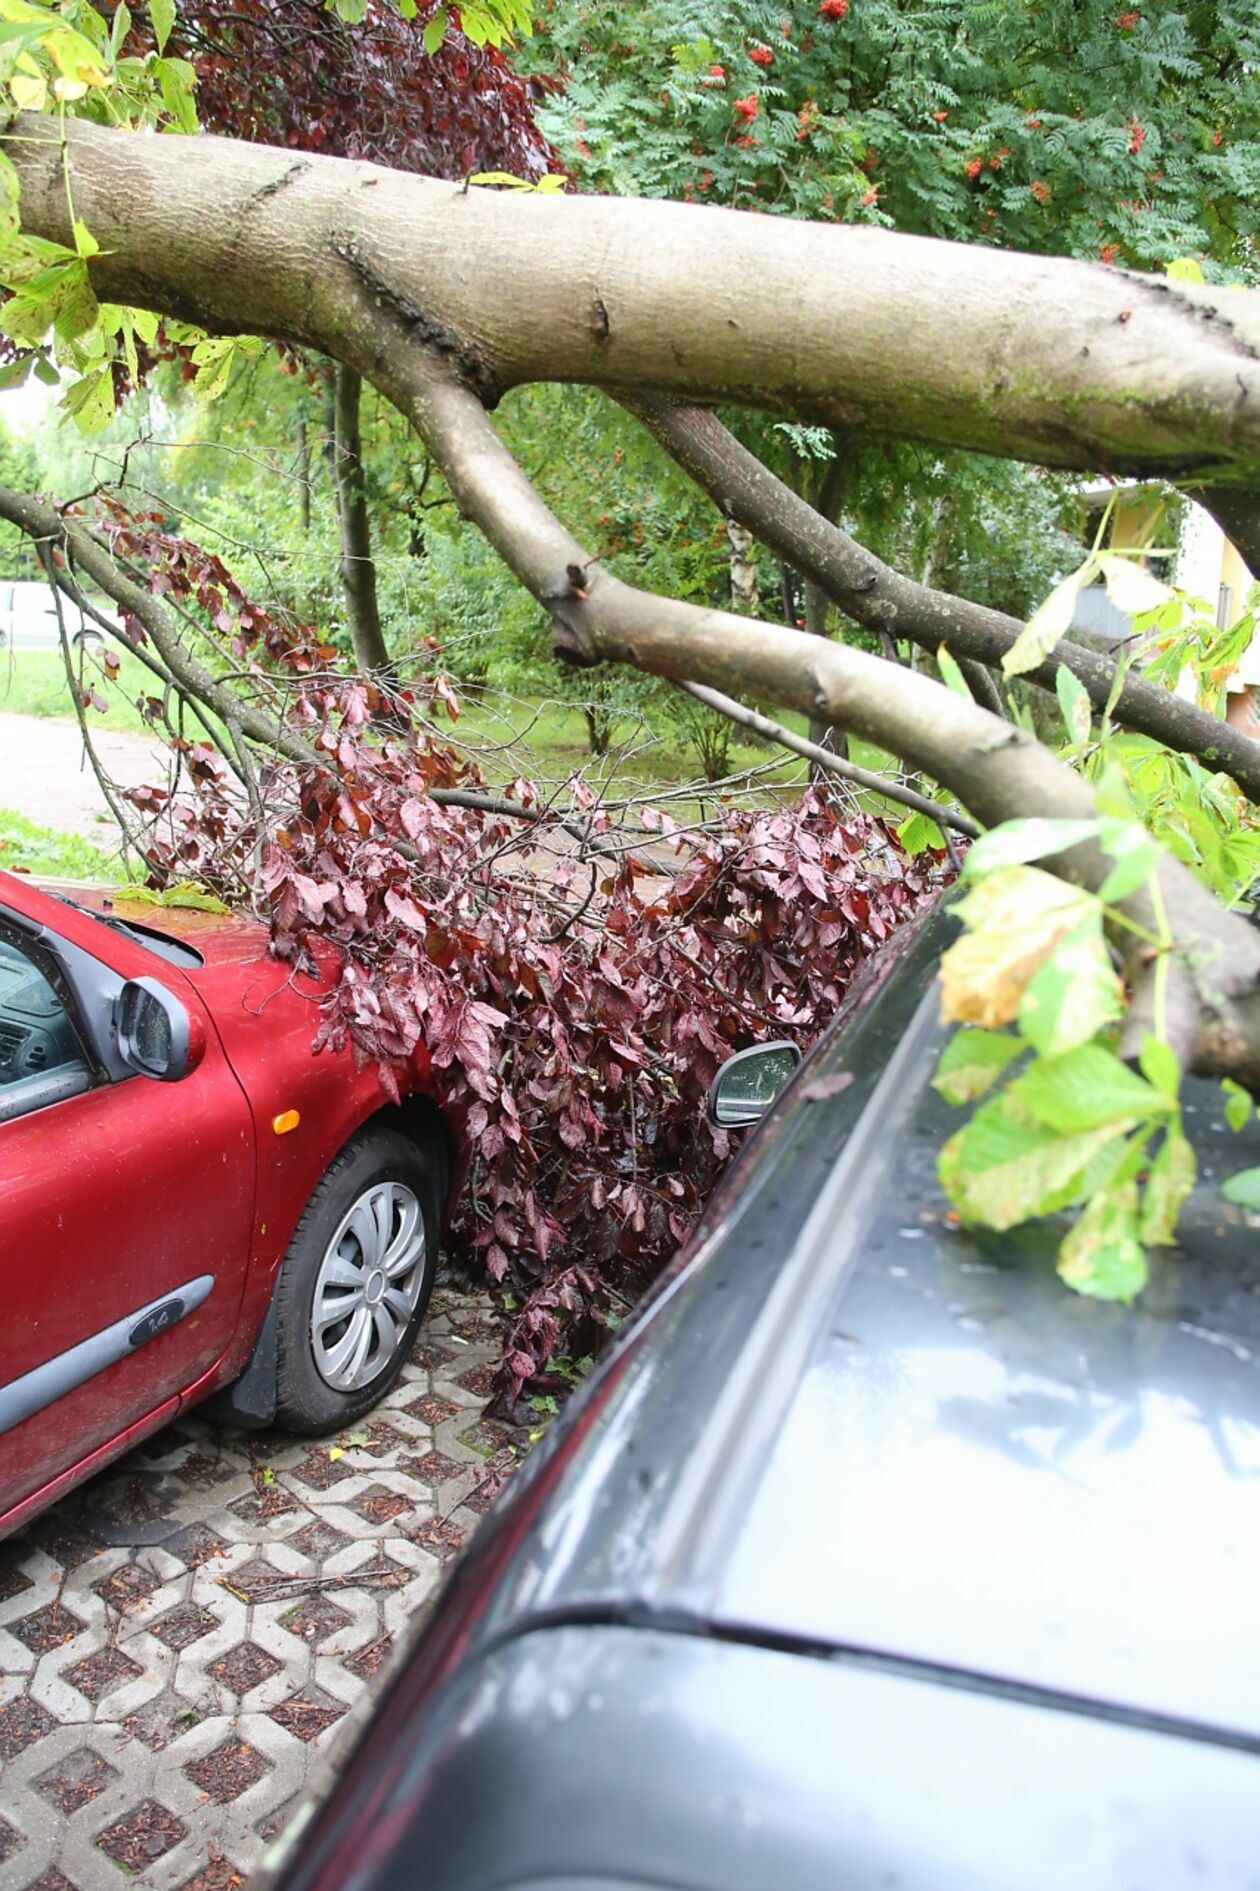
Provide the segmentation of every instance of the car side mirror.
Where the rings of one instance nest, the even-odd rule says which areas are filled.
[[[115,1028],[119,1055],[128,1069],[156,1080],[171,1082],[181,1080],[198,1062],[205,1042],[200,1027],[195,1030],[186,1007],[156,979],[144,977],[127,981],[119,992],[115,1008]]]
[[[756,1122],[767,1112],[801,1060],[801,1052],[793,1042],[785,1040],[752,1047],[735,1054],[721,1066],[709,1091],[707,1108],[710,1120],[722,1129],[744,1127]]]

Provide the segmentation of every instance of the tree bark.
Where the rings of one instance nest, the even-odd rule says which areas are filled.
[[[755,564],[753,560],[754,536],[735,520],[728,520],[726,526],[729,550],[730,583],[733,606],[736,610],[755,616],[758,610],[758,597]]]
[[[340,535],[340,570],[356,668],[365,673],[383,672],[388,666],[389,658],[381,624],[362,458],[360,415],[362,383],[359,373],[343,363],[337,364],[335,383],[335,448],[333,461]]]
[[[919,439],[1043,463],[1236,487],[1260,481],[1260,294],[1143,276],[1087,263],[662,201],[506,193],[455,186],[366,164],[208,138],[154,137],[21,113],[3,143],[20,177],[23,224],[30,232],[72,244],[68,198],[101,247],[91,274],[103,297],[184,316],[220,331],[280,335],[374,371],[362,310],[388,311],[486,403],[529,380],[555,379],[753,405],[848,431]]]

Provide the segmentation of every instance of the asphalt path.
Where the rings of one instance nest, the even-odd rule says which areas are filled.
[[[49,828],[77,834],[109,850],[117,833],[103,795],[85,754],[78,724],[72,719],[37,718],[0,711],[0,807],[15,811]],[[121,787],[136,787],[166,778],[159,744],[141,735],[110,730],[99,720],[93,731],[94,745],[107,775]]]

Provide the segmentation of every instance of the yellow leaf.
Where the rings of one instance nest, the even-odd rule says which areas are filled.
[[[1074,929],[1093,905],[1091,896],[1034,867],[1016,866],[987,876],[956,909],[970,930],[944,954],[941,963],[941,1013],[943,1019],[992,1029],[1016,1019],[1024,989],[1059,941]]]
[[[328,1453],[329,1460],[335,1462],[345,1455],[344,1448],[337,1446],[333,1446]]]
[[[20,110],[42,111],[46,108],[48,93],[46,84],[42,76],[32,76],[20,74],[14,74],[9,83],[9,89],[16,105]]]

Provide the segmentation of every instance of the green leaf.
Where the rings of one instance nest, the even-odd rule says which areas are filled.
[[[1157,1246],[1171,1245],[1175,1239],[1177,1219],[1182,1205],[1193,1189],[1196,1176],[1196,1163],[1194,1153],[1177,1120],[1171,1124],[1150,1170],[1143,1194],[1140,1228],[1140,1237],[1145,1244]]]
[[[188,909],[223,915],[229,910],[221,900],[190,882],[179,882],[161,891],[136,885],[118,889],[115,895],[115,905],[130,904],[177,909]]]
[[[1089,739],[1092,721],[1092,707],[1088,692],[1080,681],[1066,666],[1061,664],[1056,671],[1056,692],[1068,739],[1080,749]]]
[[[175,9],[174,0],[148,0],[148,11],[158,55],[164,54],[166,44],[175,21]]]
[[[1245,1128],[1251,1117],[1254,1107],[1252,1099],[1247,1091],[1232,1079],[1222,1079],[1222,1090],[1225,1096],[1225,1118],[1232,1131],[1239,1132]]]
[[[1032,861],[1055,854],[1098,834],[1098,822],[1094,820],[1031,817],[1005,822],[981,836],[970,849],[963,870],[964,877],[971,879],[998,869]]]
[[[363,21],[367,10],[367,0],[335,0],[335,9],[339,17],[346,23],[350,25],[358,25]]]
[[[1033,1119],[1063,1134],[1074,1134],[1105,1126],[1130,1128],[1165,1113],[1168,1106],[1162,1094],[1102,1045],[1087,1043],[1056,1058],[1038,1058],[1014,1083],[1007,1095]]]
[[[438,7],[423,29],[422,40],[424,51],[428,54],[434,54],[442,45],[446,35],[448,15],[446,5]]]
[[[73,226],[76,254],[85,260],[100,254],[100,246],[82,219],[75,219]]]
[[[1003,674],[1008,677],[1024,673],[1037,667],[1052,651],[1071,625],[1080,591],[1090,584],[1099,573],[1098,559],[1092,554],[1080,568],[1058,584],[1029,620],[1002,659]]]
[[[1150,1083],[1170,1102],[1175,1102],[1180,1091],[1181,1069],[1177,1056],[1170,1045],[1150,1033],[1144,1037],[1139,1056],[1141,1070]]]
[[[944,1145],[938,1165],[942,1185],[966,1219],[1002,1231],[1038,1215],[1054,1212],[1091,1193],[1100,1169],[1104,1177],[1125,1154],[1125,1137],[1108,1125],[1066,1137],[1027,1116],[1008,1091],[982,1105],[970,1122]]]
[[[971,690],[959,665],[946,645],[942,643],[938,646],[936,657],[942,680],[952,692],[969,701],[974,700]]]
[[[1101,913],[1094,911],[1058,943],[1027,984],[1019,1002],[1018,1021],[1021,1032],[1043,1057],[1056,1057],[1088,1043],[1105,1026],[1123,1014],[1123,986],[1111,962],[1102,929]]]
[[[417,5],[416,0],[395,0],[398,12],[403,19],[409,21],[415,18],[417,11]]]
[[[1237,1173],[1224,1182],[1221,1191],[1225,1199],[1248,1210],[1260,1212],[1260,1168],[1252,1168]]]
[[[492,171],[470,174],[468,181],[471,185],[509,189],[519,191],[531,191],[532,186],[529,180],[501,171]]]
[[[939,827],[931,818],[916,810],[897,827],[898,838],[904,850],[913,856],[930,848],[940,850],[944,844],[943,836]]]
[[[1199,262],[1192,258],[1176,258],[1166,266],[1166,274],[1169,279],[1201,284],[1205,282],[1204,272]]]
[[[99,307],[84,265],[80,265],[77,274],[67,270],[63,286],[55,299],[54,333],[59,341],[69,342],[87,334],[98,325]]]
[[[69,386],[60,403],[61,407],[72,416],[78,429],[87,436],[98,431],[113,418],[115,407],[113,379],[111,368],[107,365],[94,370]]]
[[[119,0],[113,19],[110,38],[110,48],[112,56],[117,60],[132,24],[132,16],[125,0]]]
[[[1140,823],[1125,818],[1103,817],[1099,824],[1100,843],[1116,862],[1098,890],[1099,900],[1110,903],[1123,900],[1145,883],[1164,857],[1164,851]]]
[[[955,1033],[943,1050],[932,1085],[948,1103],[959,1105],[978,1100],[992,1085],[1003,1070],[1024,1048],[1019,1039],[1013,1035],[976,1029],[964,1029]]]
[[[187,61],[179,59],[160,59],[155,64],[155,70],[164,107],[180,133],[194,136],[199,128],[194,100],[195,70]]]
[[[1141,1243],[1136,1204],[1136,1187],[1131,1183],[1114,1194],[1102,1193],[1093,1198],[1060,1247],[1057,1269],[1062,1279],[1078,1293],[1102,1299],[1131,1301],[1147,1282],[1146,1256]]]

